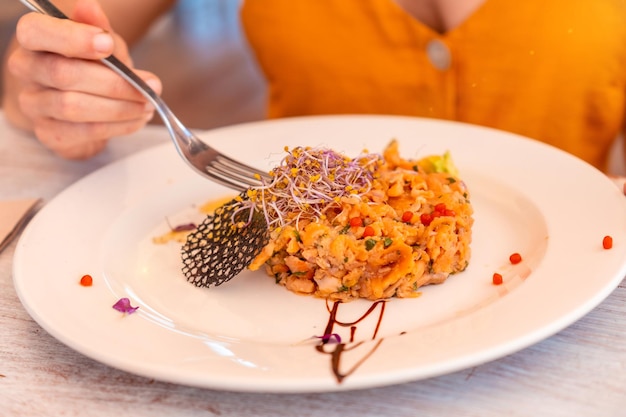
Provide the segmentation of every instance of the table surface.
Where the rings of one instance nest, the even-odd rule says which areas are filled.
[[[99,363],[69,348],[45,332],[27,313],[17,297],[12,280],[12,262],[15,246],[15,241],[0,255],[0,417],[31,416],[116,416],[124,415],[141,416],[331,416],[508,416],[626,416],[626,280],[601,304],[580,320],[553,336],[521,351],[477,367],[429,379],[391,386],[346,392],[297,394],[236,393],[181,386],[133,375]],[[52,155],[28,135],[9,127],[0,111],[0,200],[40,197],[47,201],[79,178],[117,159],[168,140],[163,127],[150,126],[131,136],[115,139],[104,153],[89,161],[79,162],[62,160]]]

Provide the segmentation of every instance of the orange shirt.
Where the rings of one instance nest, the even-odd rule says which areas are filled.
[[[455,120],[498,128],[541,140],[579,156],[601,169],[605,169],[610,146],[622,127],[625,113],[626,73],[626,0],[531,0],[516,2],[505,0],[488,0],[458,27],[444,34],[437,33],[408,14],[392,0],[246,0],[241,11],[242,22],[252,48],[268,81],[268,116],[273,117],[350,113],[410,115]]]

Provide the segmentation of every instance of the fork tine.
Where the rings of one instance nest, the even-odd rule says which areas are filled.
[[[229,179],[230,180],[243,184],[249,187],[257,187],[263,184],[262,182],[252,174],[252,177],[249,172],[244,172],[226,165],[224,165],[218,161],[212,161],[206,167],[207,171],[211,172],[215,175],[218,175]]]
[[[218,153],[215,158],[217,163],[221,164],[226,169],[231,170],[244,177],[250,178],[254,179],[257,184],[261,181],[256,177],[259,176],[266,179],[270,178],[269,174],[260,170],[245,164],[237,160],[231,158],[223,154]]]
[[[190,135],[185,138],[194,145],[193,151],[185,153],[186,149],[182,148],[185,158],[193,168],[201,173],[208,178],[228,187],[239,191],[243,191],[251,187],[258,187],[262,185],[261,178],[269,179],[270,175],[252,167],[226,156],[195,137]]]
[[[203,174],[212,180],[220,184],[237,191],[241,192],[246,190],[250,187],[242,183],[225,176],[221,175],[217,175],[216,173],[211,170],[207,169]]]

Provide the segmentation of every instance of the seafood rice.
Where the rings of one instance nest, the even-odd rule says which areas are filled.
[[[417,297],[423,285],[443,283],[450,275],[464,270],[469,264],[473,220],[469,192],[452,163],[448,154],[416,160],[404,159],[399,155],[398,142],[393,140],[378,158],[359,157],[346,162],[360,164],[367,179],[342,188],[341,193],[332,195],[322,204],[312,208],[310,201],[303,198],[300,206],[276,208],[276,195],[271,196],[270,189],[252,191],[251,200],[263,206],[271,228],[270,241],[248,267],[252,270],[264,269],[278,284],[295,293],[342,301],[360,298],[376,300],[392,297]],[[305,189],[310,190],[312,183],[321,179],[315,174],[311,175],[311,162],[302,165],[301,148],[291,151],[292,158],[283,164],[282,170],[289,176],[308,175]],[[322,154],[309,151],[313,158],[322,162],[326,178],[336,182],[335,176],[350,171],[347,167],[329,168]],[[282,180],[281,187],[290,189],[292,196],[301,196],[301,179],[288,184],[289,180]]]

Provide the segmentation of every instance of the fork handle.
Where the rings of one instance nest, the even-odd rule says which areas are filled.
[[[113,55],[108,56],[100,61],[120,75],[148,99],[160,112],[165,108],[167,112],[171,113],[158,94],[146,83],[121,61]],[[68,19],[70,18],[66,15],[51,2],[47,0],[20,0],[20,2],[33,11],[38,12],[42,14],[61,19]]]
[[[68,19],[68,17],[52,3],[47,0],[20,0],[23,4],[32,10],[43,14],[62,19]]]

